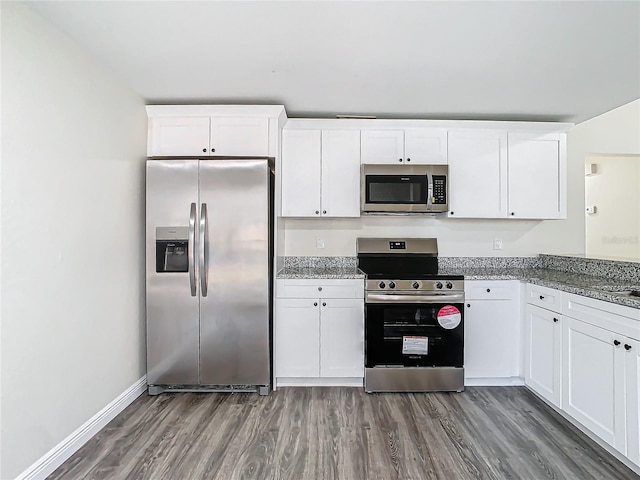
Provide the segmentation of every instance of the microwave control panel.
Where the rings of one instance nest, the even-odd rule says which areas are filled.
[[[446,175],[433,175],[433,191],[432,204],[439,205],[447,205],[446,182]]]

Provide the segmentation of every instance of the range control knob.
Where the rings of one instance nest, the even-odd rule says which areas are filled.
[[[384,282],[380,282],[378,285],[381,289],[385,288],[386,284]]]
[[[389,284],[389,288],[394,289],[396,285],[395,284],[392,280]]]
[[[412,284],[412,286],[414,289],[418,289],[420,286],[420,284],[416,281],[415,280]]]
[[[452,289],[453,288],[453,284],[451,282],[447,282],[446,284],[446,288],[448,289]]]
[[[435,286],[437,289],[441,289],[443,288],[443,284],[440,282],[436,282]]]

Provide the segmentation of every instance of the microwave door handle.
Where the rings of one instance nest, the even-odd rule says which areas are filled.
[[[434,189],[433,182],[433,176],[430,177],[428,173],[426,174],[428,190],[427,193],[427,200],[426,202],[427,208],[429,211],[432,204],[432,202]]]

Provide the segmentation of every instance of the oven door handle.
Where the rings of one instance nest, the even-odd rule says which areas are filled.
[[[430,294],[420,293],[419,295],[403,294],[388,294],[366,293],[365,298],[365,303],[440,303],[444,302],[451,303],[464,303],[464,293],[436,293]]]

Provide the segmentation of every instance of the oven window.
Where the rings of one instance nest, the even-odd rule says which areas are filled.
[[[425,204],[427,199],[427,177],[424,175],[409,175],[405,176],[395,175],[366,175],[366,202],[372,204]]]
[[[453,329],[443,328],[437,320],[438,311],[446,304],[371,304],[365,306],[366,367],[370,368],[380,366],[432,366],[463,367],[464,328],[463,321],[463,304],[454,305],[461,311],[461,322]]]

